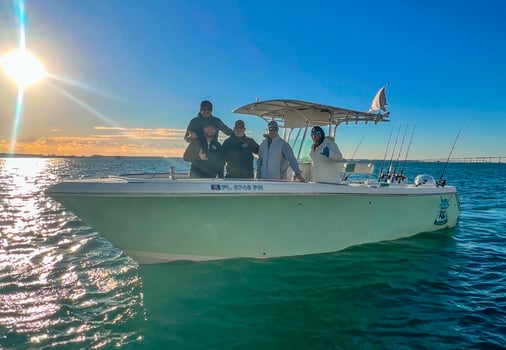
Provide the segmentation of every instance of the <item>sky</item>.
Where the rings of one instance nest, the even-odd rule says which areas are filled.
[[[188,121],[198,113],[200,101],[208,98],[214,105],[213,113],[230,126],[239,118],[246,122],[247,134],[261,142],[266,123],[258,117],[235,115],[233,109],[260,99],[297,99],[365,111],[379,88],[390,82],[387,94],[391,123],[340,125],[335,139],[347,159],[356,151],[356,158],[383,159],[391,130],[393,143],[400,128],[399,146],[404,130],[408,128],[402,156],[407,147],[412,128],[416,126],[408,159],[447,158],[459,130],[462,129],[452,157],[506,156],[506,24],[504,17],[506,2],[487,0],[478,2],[436,1],[252,1],[154,0],[18,1],[0,0],[0,57],[19,46],[20,24],[18,6],[24,3],[26,14],[26,47],[41,60],[50,76],[25,90],[21,108],[16,119],[17,86],[0,70],[0,152],[70,155],[181,156],[187,144],[182,140]]]

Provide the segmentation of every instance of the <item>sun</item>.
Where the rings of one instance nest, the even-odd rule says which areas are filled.
[[[44,78],[47,74],[42,64],[35,56],[25,49],[19,49],[14,51],[13,51],[0,58],[0,65],[5,73],[17,84],[20,89],[24,89],[29,86],[36,83]]]

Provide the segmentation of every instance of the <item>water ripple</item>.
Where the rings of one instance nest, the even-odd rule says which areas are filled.
[[[93,347],[127,343],[140,337],[135,331],[123,330],[123,325],[134,320],[141,323],[144,319],[144,311],[142,307],[141,283],[136,264],[54,202],[49,200],[44,194],[43,190],[59,178],[49,175],[65,162],[43,159],[1,159],[0,164],[0,201],[2,210],[0,217],[0,338],[5,346],[48,348],[63,346]],[[90,257],[93,263],[86,263]]]
[[[0,348],[63,348],[202,349],[251,348],[274,349],[452,349],[461,348],[478,349],[501,348],[506,344],[506,199],[506,169],[504,164],[450,164],[446,177],[459,187],[461,210],[458,226],[454,229],[418,235],[412,238],[355,247],[336,253],[266,260],[243,259],[201,263],[181,262],[140,267],[73,215],[44,195],[44,189],[63,178],[72,179],[142,171],[166,172],[171,161],[133,159],[0,159]],[[435,174],[441,170],[442,164],[412,163],[408,171],[409,177],[426,172]],[[490,179],[479,183],[472,179]]]

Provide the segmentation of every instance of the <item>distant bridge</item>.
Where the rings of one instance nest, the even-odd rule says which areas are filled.
[[[506,160],[506,156],[478,156],[474,157],[454,157],[450,158],[449,162],[466,163],[504,163]],[[423,159],[419,161],[428,162],[446,162],[448,158],[438,158],[436,159]]]

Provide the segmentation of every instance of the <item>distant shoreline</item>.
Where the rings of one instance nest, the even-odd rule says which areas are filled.
[[[20,154],[0,153],[0,158],[74,158],[78,159],[103,158],[111,158],[115,159],[128,158],[139,158],[162,159],[180,159],[183,157],[174,157],[152,156],[114,156],[102,155],[82,156],[78,156],[72,155],[68,156],[64,155],[52,155],[30,154]]]
[[[59,158],[82,159],[157,159],[164,160],[177,159],[181,160],[183,157],[144,156],[107,156],[103,155],[81,156],[70,155],[72,156],[54,155],[28,154],[20,154],[0,153],[0,158]],[[451,158],[448,162],[455,163],[496,163],[501,164],[506,163],[506,156],[476,156],[474,157],[459,157]],[[446,162],[448,158],[432,158],[430,159],[408,159],[407,162],[424,162],[439,163]],[[380,159],[356,159],[352,161],[359,161],[380,162],[384,160]]]

